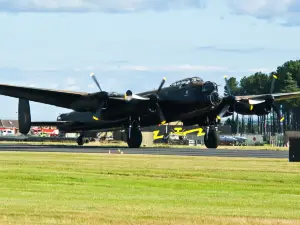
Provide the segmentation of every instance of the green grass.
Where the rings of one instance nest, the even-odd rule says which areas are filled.
[[[148,156],[141,155],[109,154],[26,153],[18,152],[0,152],[0,224],[95,224],[237,224],[300,224],[300,164],[290,163],[285,159],[218,158],[214,157]]]
[[[248,150],[264,150],[287,151],[289,147],[276,147],[268,145],[263,145],[265,146],[219,146],[219,149],[229,149]],[[39,142],[17,141],[1,141],[0,144],[10,144],[14,145],[18,144],[23,145],[25,144],[30,145],[60,145],[77,146],[77,144],[75,140],[73,141],[75,142],[57,142],[51,141],[47,142],[47,141],[43,142]],[[152,146],[145,146],[143,147],[158,148],[183,148],[202,149],[208,149],[203,145],[199,146],[177,145],[159,144],[155,144]],[[100,146],[109,147],[127,147],[127,143],[123,142],[91,142],[83,146],[97,146],[102,147]]]

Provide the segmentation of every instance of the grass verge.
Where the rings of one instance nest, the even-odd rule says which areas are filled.
[[[285,159],[269,159],[198,157],[129,155],[45,153],[0,152],[0,159],[0,224],[101,224],[226,224],[300,224],[300,188],[299,179],[300,164],[290,163]]]

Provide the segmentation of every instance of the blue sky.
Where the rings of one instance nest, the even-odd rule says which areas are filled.
[[[191,76],[198,76],[206,80],[214,80],[223,87],[224,83],[223,78],[224,74],[239,78],[257,71],[270,72],[287,60],[298,59],[300,28],[300,4],[294,0],[250,0],[224,0],[112,0],[108,1],[94,0],[2,0],[0,4],[0,25],[2,29],[0,37],[0,63],[1,83],[90,92],[98,91],[88,74],[94,71],[104,90],[124,92],[128,89],[138,92],[158,87],[162,77],[167,76],[166,86],[179,79]],[[32,120],[55,120],[58,114],[69,110],[32,102]],[[2,105],[0,118],[13,119],[17,118],[17,99],[0,95]]]

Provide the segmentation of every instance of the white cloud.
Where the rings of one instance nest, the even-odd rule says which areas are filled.
[[[215,65],[195,65],[189,64],[167,65],[158,66],[154,65],[132,65],[116,66],[112,65],[104,66],[89,66],[85,68],[56,68],[55,70],[56,72],[51,73],[51,78],[56,77],[56,75],[60,77],[65,76],[62,74],[73,74],[64,78],[63,85],[64,89],[66,87],[77,86],[82,81],[78,81],[83,78],[88,77],[91,72],[98,74],[105,73],[116,73],[120,74],[129,72],[136,72],[134,75],[144,77],[143,72],[160,72],[164,73],[171,72],[177,72],[185,76],[185,73],[189,73],[198,72],[206,72],[229,73],[236,73],[259,72],[257,71],[266,72],[270,72],[274,70],[269,68],[234,68]],[[47,74],[48,69],[39,68],[35,69],[34,67],[30,69],[31,73],[28,73],[28,69],[24,68],[15,68],[11,71],[17,71],[17,73],[13,72],[14,76],[18,76],[18,74],[22,74],[22,78],[25,79],[25,74],[28,76],[35,77],[35,81],[37,79],[36,75],[37,73],[42,82],[44,82],[44,76],[48,77],[47,79],[50,79]],[[57,81],[51,81],[47,86],[51,85],[51,87],[56,88],[57,86]],[[95,84],[91,83],[86,85],[86,87],[91,88],[95,88]],[[7,72],[6,72],[6,74],[12,74]],[[54,84],[49,84],[52,82]]]
[[[71,77],[68,77],[66,80],[67,85],[70,86],[77,84],[76,83],[75,79]]]
[[[198,8],[204,8],[207,0],[0,0],[0,11],[5,12],[82,12],[101,11],[114,13],[119,12],[132,12],[149,10],[162,11],[172,9],[180,9],[189,7]]]
[[[69,72],[71,71],[75,73],[89,73],[99,71],[139,71],[144,72],[142,71],[149,72],[168,72],[191,71],[216,71],[214,72],[230,71],[230,69],[222,66],[212,65],[200,65],[182,64],[177,65],[167,65],[159,66],[137,65],[126,65],[122,66],[120,65],[114,66],[116,65],[100,66],[89,66],[85,68],[52,68],[51,72],[55,73],[62,72]],[[21,72],[42,73],[50,71],[48,68],[42,69],[44,68],[29,68],[31,69],[23,68],[15,68],[16,71]],[[66,81],[70,85],[76,82],[73,77],[68,77]]]
[[[27,68],[22,70],[25,72],[56,72],[59,70],[56,68]]]
[[[79,70],[82,71],[129,71],[133,71],[160,72],[164,72],[195,71],[217,71],[215,72],[222,71],[228,71],[229,69],[225,67],[218,66],[202,65],[197,65],[184,64],[180,65],[173,65],[157,66],[137,65],[114,66],[96,67],[90,67],[85,69]],[[79,71],[77,68],[76,71]],[[73,71],[75,71],[74,68]]]
[[[279,20],[282,24],[287,25],[300,25],[300,1],[298,0],[240,0],[227,0],[228,6],[232,9],[235,14],[242,15],[246,15],[253,16],[257,18],[272,21]]]
[[[66,80],[66,86],[62,88],[67,89],[72,91],[79,90],[80,88],[78,84],[77,86],[77,81],[73,78],[72,77],[68,77]]]

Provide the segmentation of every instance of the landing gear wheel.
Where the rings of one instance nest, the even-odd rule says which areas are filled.
[[[141,145],[143,137],[142,138],[142,133],[140,129],[136,127],[133,127],[131,130],[130,139],[129,137],[129,133],[127,130],[127,143],[129,148],[139,148]]]
[[[218,147],[220,140],[219,141],[219,136],[215,128],[213,127],[214,128],[210,128],[206,133],[204,137],[204,142],[206,147],[208,148],[212,148],[216,149]]]
[[[80,147],[81,146],[84,144],[84,137],[85,136],[81,135],[77,138],[77,143]]]

